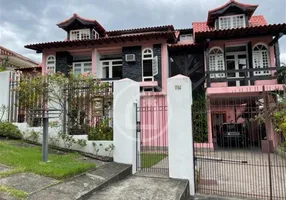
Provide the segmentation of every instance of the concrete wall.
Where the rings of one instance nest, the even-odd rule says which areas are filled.
[[[10,82],[10,73],[12,72],[6,71],[4,72],[0,72],[0,95],[0,106],[4,105],[4,106],[8,107],[9,105],[10,90],[9,86]],[[8,113],[7,111],[4,115],[2,120],[8,120]]]
[[[192,120],[192,84],[189,77],[178,75],[168,79],[167,85],[168,97],[168,118],[169,116],[168,124],[169,158],[169,176],[172,178],[185,179],[189,180],[189,187],[191,196],[194,196],[195,192],[194,169],[193,145]]]
[[[113,125],[114,135],[114,143],[115,147],[114,154],[114,161],[120,163],[127,164],[131,164],[133,173],[137,172],[136,171],[136,156],[137,152],[136,145],[137,139],[136,134],[137,136],[136,127],[136,104],[140,107],[140,94],[139,83],[129,79],[124,79],[115,82],[114,87],[114,98],[113,105],[114,109],[113,116],[114,121]],[[140,144],[140,141],[137,142]]]
[[[88,136],[86,135],[74,135],[73,137],[76,141],[79,139],[83,139],[87,141],[87,145],[84,147],[82,147],[77,144],[73,144],[70,149],[93,154],[100,156],[106,156],[113,157],[113,151],[110,147],[113,145],[113,141],[92,141],[88,140]],[[14,123],[19,129],[23,134],[25,139],[42,144],[43,136],[43,127],[29,127],[27,123]],[[54,128],[49,128],[49,143],[50,145],[54,145],[65,149],[65,145],[64,140],[60,139],[59,138],[59,142],[54,140],[58,138],[58,133],[61,131],[62,127],[58,127]],[[39,134],[37,141],[33,141],[30,136],[32,131],[38,132]],[[95,143],[96,147],[93,146],[93,143]],[[105,148],[109,148],[107,151]]]

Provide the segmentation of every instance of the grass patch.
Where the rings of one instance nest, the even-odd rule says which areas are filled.
[[[18,199],[26,199],[27,197],[27,193],[21,190],[19,190],[12,188],[2,185],[0,187],[0,193],[5,193],[10,196],[12,196]]]
[[[32,172],[37,174],[46,176],[58,179],[62,179],[67,178],[72,176],[86,171],[91,168],[95,167],[96,164],[79,161],[80,154],[76,153],[69,153],[62,155],[49,154],[49,163],[41,162],[41,148],[37,146],[35,147],[27,147],[15,146],[14,143],[18,141],[0,141],[0,163],[13,167],[15,171],[11,170],[2,173],[2,175],[6,173],[16,173],[18,169],[20,173],[21,172]]]
[[[154,153],[141,153],[141,168],[149,168],[158,163],[162,160],[167,156],[166,154]]]
[[[26,171],[22,168],[13,168],[15,169],[11,169],[3,172],[0,172],[0,178],[6,177],[14,174],[25,172]]]

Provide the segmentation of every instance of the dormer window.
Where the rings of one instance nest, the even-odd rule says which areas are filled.
[[[192,40],[192,34],[184,34],[180,35],[180,41],[188,41]]]
[[[94,29],[93,30],[93,39],[98,39],[99,37],[99,36],[98,32]]]
[[[79,30],[71,30],[70,33],[70,40],[83,40],[90,39],[90,29],[81,29]]]
[[[239,28],[244,27],[246,26],[245,15],[233,15],[229,16],[223,16],[218,18],[219,22],[219,29],[226,29]]]

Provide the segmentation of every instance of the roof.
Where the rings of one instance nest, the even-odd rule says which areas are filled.
[[[40,70],[42,67],[42,63],[39,64],[33,67],[25,67],[14,69],[17,70]]]
[[[57,26],[64,29],[65,31],[67,26],[68,27],[71,24],[76,20],[77,20],[83,24],[86,25],[94,25],[97,29],[103,33],[107,32],[106,31],[102,26],[102,25],[95,20],[89,19],[84,18],[80,16],[76,13],[74,13],[71,17],[63,21],[58,23]]]
[[[243,37],[249,37],[270,36],[275,36],[281,33],[286,34],[286,23],[282,24],[274,24],[257,26],[238,28],[234,29],[216,30],[211,30],[196,32],[195,38],[196,42],[201,42],[206,40],[204,39],[212,39],[210,40],[219,39],[233,39]]]
[[[31,63],[31,64],[38,65],[39,63],[24,56],[13,51],[6,48],[2,46],[0,46],[0,55],[9,56],[7,57],[12,56],[13,56],[20,59]]]
[[[162,32],[156,32],[140,34],[127,35],[121,36],[117,36],[105,37],[97,39],[78,40],[62,41],[58,41],[42,43],[26,45],[25,48],[36,50],[39,54],[43,49],[48,48],[70,47],[74,47],[92,45],[101,45],[113,43],[120,43],[138,41],[144,40],[149,40],[154,38],[156,39],[163,38],[169,40],[175,40],[175,36],[174,31],[166,31]]]
[[[213,22],[214,18],[223,13],[228,9],[234,6],[238,6],[236,7],[243,9],[247,12],[249,17],[251,17],[256,9],[259,5],[245,4],[238,2],[234,0],[231,0],[225,4],[221,6],[216,8],[209,11],[208,12],[208,20],[207,18],[208,25],[211,25]]]
[[[108,31],[107,34],[109,36],[117,36],[125,34],[129,34],[140,33],[149,32],[166,31],[174,31],[174,29],[173,25],[166,25],[162,26],[158,26],[150,27],[138,28],[132,29],[118,30]]]
[[[267,25],[267,22],[264,17],[265,16],[259,15],[255,16],[252,16],[249,20],[249,25],[250,27],[261,26]],[[210,27],[207,24],[207,22],[196,22],[192,23],[193,28],[194,32],[194,33],[199,32],[211,31],[215,29]]]

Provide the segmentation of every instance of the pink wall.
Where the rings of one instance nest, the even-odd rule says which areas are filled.
[[[168,126],[167,107],[167,99],[166,95],[160,94],[162,95],[154,95],[150,94],[145,94],[141,96],[140,103],[140,110],[141,132],[141,142],[144,147],[168,147],[168,129],[167,124]]]
[[[223,49],[225,45],[240,45],[247,44],[250,42],[252,42],[252,49],[256,44],[261,43],[262,43],[268,46],[269,49],[269,67],[275,67],[275,61],[274,48],[273,46],[269,46],[267,45],[272,41],[272,37],[270,36],[266,36],[264,37],[260,37],[248,38],[232,40],[212,41],[211,41],[209,45],[209,49],[210,49],[217,46]],[[263,80],[259,81],[255,81],[255,85],[268,85],[273,84],[271,85],[277,84],[277,80]],[[213,83],[212,82],[211,87],[227,87],[227,83],[226,82],[222,82],[220,83]],[[272,72],[271,70],[272,75],[276,74],[275,73],[274,69]],[[206,59],[206,57],[204,56],[205,59]],[[206,60],[205,60],[205,62],[206,64]],[[251,62],[253,61],[248,61]]]

